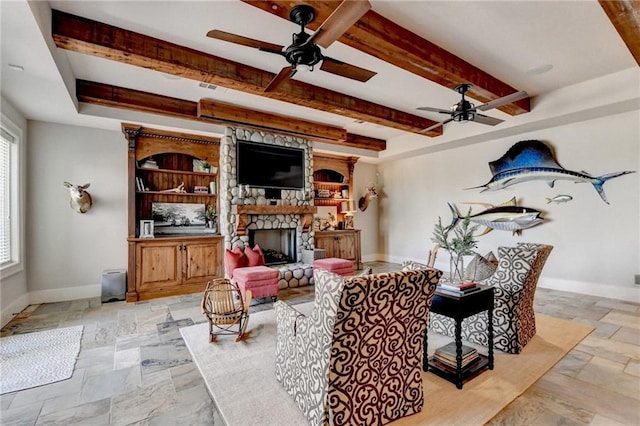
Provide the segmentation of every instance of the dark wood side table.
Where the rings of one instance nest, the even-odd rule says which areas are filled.
[[[455,322],[455,334],[457,366],[455,374],[438,367],[433,361],[433,357],[428,357],[428,329],[424,337],[423,371],[430,371],[451,382],[456,384],[458,389],[462,389],[463,383],[487,368],[492,370],[494,366],[493,339],[493,328],[494,288],[489,286],[482,286],[481,290],[469,294],[458,296],[436,290],[430,311],[452,318]],[[488,355],[479,354],[481,359],[471,367],[467,369],[462,369],[462,344],[461,331],[463,319],[487,310],[488,318]]]

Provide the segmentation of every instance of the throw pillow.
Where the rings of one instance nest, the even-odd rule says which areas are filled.
[[[476,254],[465,270],[463,279],[466,281],[481,281],[490,277],[496,271],[498,264],[497,258],[490,252],[485,256],[483,256]]]
[[[265,265],[264,255],[259,245],[257,244],[252,248],[248,247],[250,246],[245,246],[244,250],[244,254],[247,258],[247,262],[246,266],[261,266]]]
[[[237,246],[232,250],[225,249],[225,254],[224,258],[225,266],[226,273],[229,278],[233,278],[233,271],[237,268],[246,266],[246,257],[242,250]]]
[[[402,264],[402,271],[415,270],[430,269],[427,265],[419,263],[420,262],[410,261],[403,261]]]

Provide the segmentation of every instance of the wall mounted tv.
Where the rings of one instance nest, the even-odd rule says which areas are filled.
[[[254,187],[286,189],[304,189],[304,171],[305,157],[304,149],[285,147],[260,143],[237,140],[237,170],[238,184]]]

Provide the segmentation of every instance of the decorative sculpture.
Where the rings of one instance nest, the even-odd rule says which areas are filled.
[[[365,188],[365,195],[359,199],[358,206],[361,211],[365,211],[367,208],[371,199],[375,199],[378,198],[378,191],[374,182],[369,182]]]
[[[85,214],[92,206],[93,203],[91,195],[85,190],[91,185],[89,183],[82,185],[74,185],[68,182],[64,182],[64,186],[69,189],[70,197],[70,205],[72,209],[79,213]]]

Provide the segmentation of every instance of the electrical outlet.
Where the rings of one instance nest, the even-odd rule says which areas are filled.
[[[640,285],[640,274],[636,274],[635,277],[635,283],[636,285]]]

